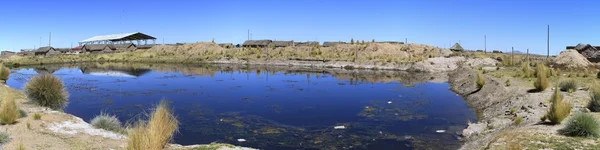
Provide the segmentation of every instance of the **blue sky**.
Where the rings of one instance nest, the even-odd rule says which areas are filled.
[[[441,0],[437,1],[423,0],[416,1],[396,0],[346,0],[342,1],[296,0],[218,0],[190,0],[186,1],[172,0],[99,0],[91,1],[3,0],[0,4],[0,50],[15,50],[39,46],[41,36],[43,46],[48,45],[48,33],[52,31],[52,47],[69,47],[73,44],[96,35],[135,32],[142,32],[158,37],[157,43],[209,41],[214,38],[218,42],[242,43],[247,37],[247,30],[250,29],[253,39],[266,39],[308,41],[348,41],[352,39],[385,41],[389,40],[402,41],[407,37],[409,42],[420,43],[449,48],[454,43],[460,41],[462,46],[468,49],[484,49],[483,35],[487,35],[488,50],[496,49],[506,51],[512,46],[521,51],[529,48],[532,53],[546,54],[546,30],[549,23],[551,34],[551,54],[555,54],[564,49],[565,45],[574,45],[578,43],[588,43],[599,46],[600,28],[598,18],[600,11],[595,7],[600,5],[600,1],[508,0]]]

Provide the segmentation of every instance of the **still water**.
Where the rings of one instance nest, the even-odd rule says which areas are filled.
[[[238,65],[188,65],[95,63],[91,64],[32,66],[14,69],[7,83],[11,87],[22,89],[24,84],[30,77],[43,73],[51,73],[62,79],[70,95],[69,102],[64,111],[89,121],[95,116],[103,112],[117,115],[122,122],[129,122],[141,117],[162,99],[169,100],[180,123],[180,128],[174,139],[174,143],[186,145],[219,142],[264,149],[418,149],[426,148],[437,149],[457,149],[460,145],[457,134],[465,127],[467,122],[476,120],[475,114],[458,95],[449,90],[449,85],[434,74],[414,73],[394,71],[379,71],[331,69],[319,69]],[[240,143],[238,139],[246,139]],[[442,134],[438,130],[445,130]]]

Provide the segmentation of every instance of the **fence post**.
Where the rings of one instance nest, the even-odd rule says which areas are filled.
[[[512,51],[511,52],[511,65],[513,65],[514,61],[514,47],[511,47]]]

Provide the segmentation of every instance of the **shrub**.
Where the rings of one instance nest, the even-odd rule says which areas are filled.
[[[8,142],[9,142],[10,138],[9,134],[7,132],[1,131],[0,132],[0,143],[4,144]]]
[[[577,89],[577,85],[575,80],[569,79],[570,80],[565,80],[560,82],[559,85],[561,91],[564,91],[573,92]]]
[[[24,88],[25,92],[29,99],[30,99],[37,104],[41,106],[48,107],[54,109],[59,109],[63,107],[67,104],[68,100],[68,94],[63,85],[62,81],[58,78],[51,74],[44,74],[42,75],[36,76],[31,79],[25,84]]]
[[[19,109],[19,117],[22,118],[27,117],[27,111],[26,113],[23,109]]]
[[[35,112],[33,116],[34,120],[40,120],[42,116],[40,115],[42,114],[36,113]]]
[[[15,101],[13,97],[8,96],[8,97],[3,98],[2,103],[0,106],[0,123],[5,124],[11,124],[15,123],[18,118],[20,118],[19,110]]]
[[[529,65],[530,64],[527,63],[523,64],[521,69],[522,71],[522,75],[524,78],[528,78],[532,76],[531,73],[529,66]]]
[[[95,127],[96,128],[103,129],[108,131],[121,132],[122,130],[121,122],[120,122],[116,116],[107,114],[105,113],[101,113],[101,114],[95,117],[91,120],[91,125]]]
[[[520,125],[522,123],[523,119],[521,116],[516,116],[514,119],[515,126],[516,125]]]
[[[26,148],[24,146],[22,142],[19,142],[17,146],[16,150],[26,150]]]
[[[485,84],[485,80],[481,73],[479,72],[477,72],[477,76],[476,85],[478,89],[481,89]]]
[[[505,86],[507,86],[507,87],[511,85],[511,83],[509,79],[508,78],[505,82]]]
[[[561,134],[569,136],[591,137],[598,137],[600,134],[600,124],[598,124],[598,122],[592,115],[583,113],[577,113],[570,118],[564,128],[560,130]]]
[[[168,107],[166,101],[161,101],[149,118],[148,124],[143,123],[143,121],[139,121],[135,123],[134,127],[128,130],[128,137],[127,141],[128,145],[127,149],[131,150],[162,149],[165,147],[172,138],[173,134],[177,131],[178,123],[176,118]]]
[[[588,107],[591,111],[596,112],[600,112],[600,87],[592,87],[594,88],[590,88],[590,95],[591,99],[588,105]]]
[[[544,120],[547,119],[553,124],[559,124],[570,114],[571,108],[571,104],[567,102],[563,102],[563,98],[561,94],[560,95],[559,90],[555,90],[550,100],[552,104],[547,113]]]
[[[535,89],[539,91],[543,91],[548,87],[548,83],[545,70],[543,65],[539,64],[538,64],[536,68],[536,77],[537,77],[535,81],[534,80],[534,85]]]
[[[10,70],[6,67],[5,66],[0,64],[0,80],[4,80],[5,83],[7,79],[8,81],[8,79],[10,75]]]

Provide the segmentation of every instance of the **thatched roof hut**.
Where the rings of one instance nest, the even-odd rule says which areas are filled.
[[[464,49],[459,43],[455,43],[450,49],[450,50],[455,51],[464,51]]]
[[[382,43],[395,44],[404,44],[404,42],[392,41],[383,41],[379,42],[375,42],[378,43]]]
[[[137,48],[135,44],[130,43],[126,43],[124,44],[115,44],[111,45],[116,49],[114,50],[125,51],[132,51],[136,49]]]
[[[294,46],[294,42],[292,41],[272,41],[271,45],[274,47],[285,47]]]
[[[294,45],[297,46],[309,46],[313,47],[311,46],[316,46],[320,44],[320,43],[315,41],[311,41],[309,42],[295,42]]]
[[[71,51],[71,48],[56,48],[55,50],[61,53],[66,53]]]
[[[110,46],[106,44],[87,44],[83,46],[81,51],[83,52],[94,53],[108,53],[113,51],[114,45],[112,49],[111,46]]]
[[[242,46],[245,47],[267,47],[271,44],[272,40],[248,40],[244,42]]]
[[[39,56],[54,55],[59,53],[61,52],[56,51],[56,49],[50,46],[46,46],[48,47],[41,47],[34,51],[34,55]]]
[[[221,43],[217,45],[221,46],[219,47],[226,48],[234,48],[234,47],[233,43]]]
[[[324,42],[323,45],[323,47],[329,47],[334,46],[338,44],[346,44],[346,42]]]

